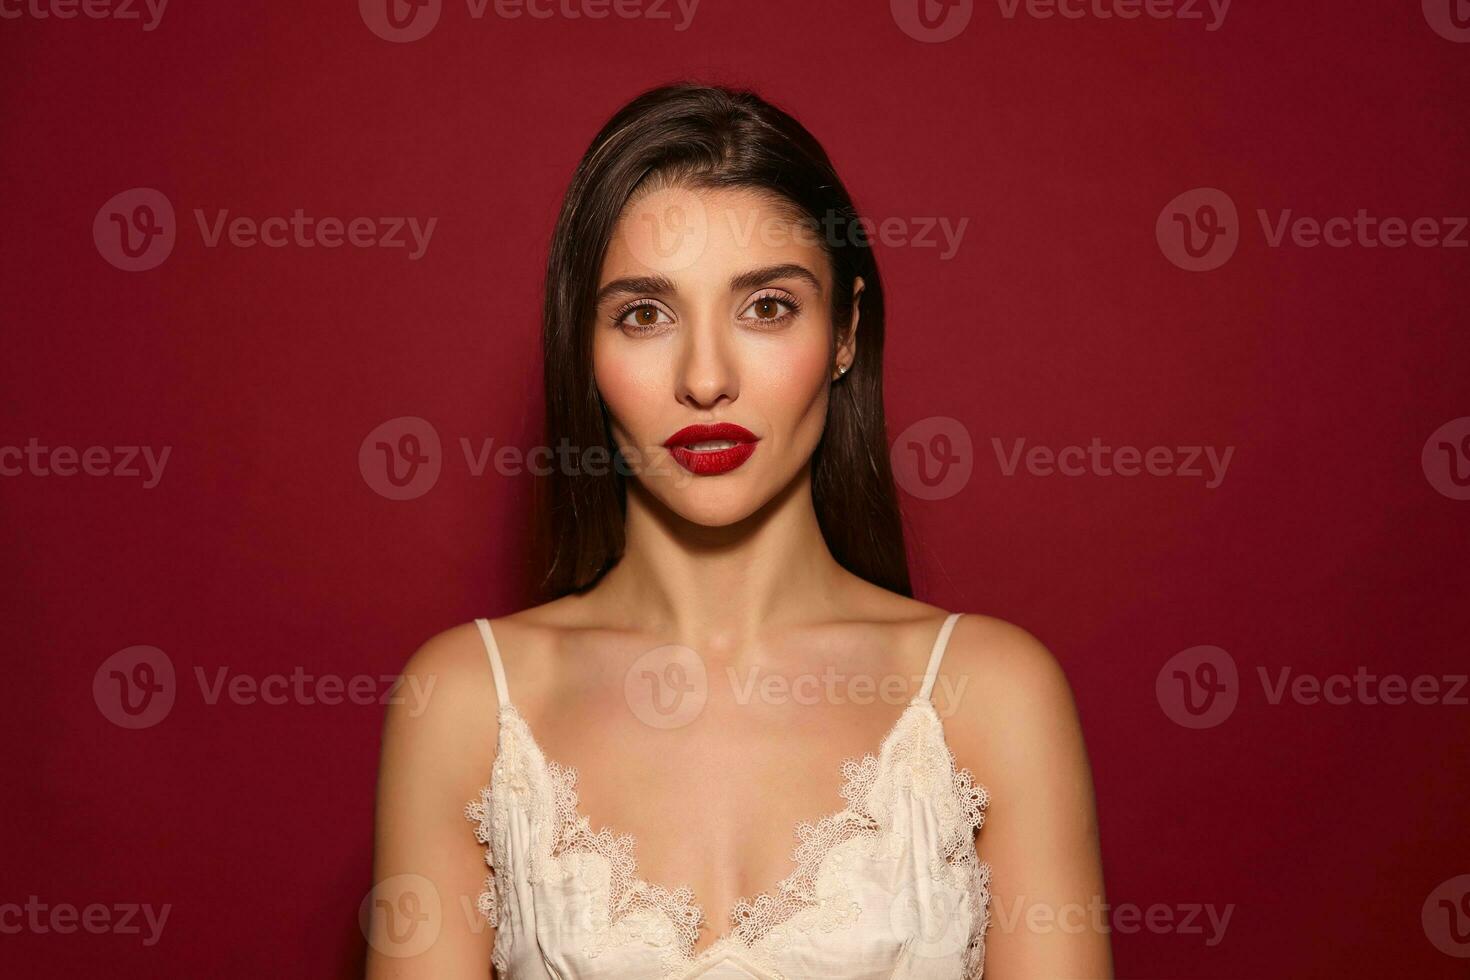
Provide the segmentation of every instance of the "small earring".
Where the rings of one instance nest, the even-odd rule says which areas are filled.
[[[839,376],[845,375],[848,370],[848,365],[840,365],[838,369]]]

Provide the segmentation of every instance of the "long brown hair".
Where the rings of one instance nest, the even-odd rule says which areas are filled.
[[[543,332],[546,446],[572,446],[577,453],[599,446],[620,463],[592,370],[592,333],[598,277],[616,223],[630,197],[650,178],[693,188],[754,188],[777,195],[818,228],[839,228],[840,234],[819,235],[833,268],[833,334],[850,324],[854,279],[864,280],[854,360],[841,381],[833,385],[824,432],[812,459],[812,494],[821,532],[834,559],[857,576],[904,595],[912,595],[900,514],[888,455],[882,396],[884,295],[873,251],[856,225],[858,212],[821,145],[798,121],[749,91],[683,82],[646,91],[618,111],[596,135],[578,166],[562,206],[551,245],[545,288]],[[578,466],[553,466],[541,480],[537,520],[544,592],[553,598],[587,588],[619,560],[624,547],[627,466]]]

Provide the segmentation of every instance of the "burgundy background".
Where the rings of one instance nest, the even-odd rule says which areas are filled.
[[[525,604],[527,479],[468,473],[458,439],[533,446],[539,431],[538,293],[554,211],[579,154],[607,114],[645,86],[683,76],[750,85],[794,111],[825,143],[867,215],[971,219],[959,252],[879,246],[890,301],[889,436],[931,415],[959,418],[974,439],[974,476],[960,494],[935,502],[905,496],[921,598],[1022,623],[1052,648],[1072,678],[1094,760],[1110,902],[1235,905],[1223,943],[1171,932],[1114,934],[1119,977],[1464,976],[1467,964],[1433,948],[1419,918],[1429,892],[1470,867],[1467,707],[1268,703],[1255,672],[1448,674],[1466,672],[1469,504],[1437,494],[1418,462],[1429,433],[1470,411],[1467,250],[1268,247],[1254,214],[1443,216],[1470,214],[1465,186],[1470,49],[1431,32],[1419,2],[1236,2],[1218,32],[1197,21],[1006,18],[987,0],[955,40],[924,45],[901,32],[885,3],[703,1],[688,31],[651,20],[473,20],[456,0],[424,40],[393,45],[369,32],[354,3],[192,4],[174,0],[154,32],[118,20],[0,20],[2,444],[172,446],[163,481],[24,475],[0,479],[8,613],[2,901],[172,904],[159,945],[122,935],[0,935],[6,974],[355,976],[363,960],[355,910],[368,887],[380,706],[205,704],[192,671],[389,675],[432,632]],[[428,254],[409,262],[401,249],[204,248],[191,209],[268,217],[302,207],[312,216],[438,216]],[[1095,436],[1112,445],[1237,447],[1226,480],[1213,491],[1194,478],[1001,475],[990,440],[1083,446]],[[1202,185],[1224,189],[1241,209],[1240,251],[1216,272],[1183,272],[1160,253],[1154,220],[1175,195]],[[159,269],[128,274],[103,261],[89,231],[103,202],[129,187],[157,187],[178,209],[178,245]],[[164,649],[179,672],[179,699],[165,721],[141,732],[117,728],[94,705],[91,680],[105,658],[135,643]],[[379,423],[406,414],[429,419],[444,441],[444,474],[426,496],[398,503],[373,492],[357,465],[359,443]],[[1241,668],[1240,706],[1225,724],[1194,732],[1168,720],[1153,687],[1167,658],[1201,643],[1225,647]]]

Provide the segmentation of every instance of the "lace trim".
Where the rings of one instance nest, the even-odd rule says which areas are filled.
[[[485,863],[493,870],[483,879],[482,890],[476,898],[476,910],[496,931],[491,960],[496,976],[506,976],[509,970],[505,936],[506,932],[502,929],[501,910],[510,907],[499,900],[498,891],[502,886],[493,869],[497,862],[493,855],[494,797],[489,786],[480,791],[479,799],[466,804],[464,811],[466,818],[477,823],[474,833],[479,843],[487,845],[484,857]]]
[[[687,886],[670,890],[647,882],[637,875],[636,838],[606,828],[593,832],[589,818],[580,812],[576,770],[542,758],[552,793],[544,803],[527,774],[521,748],[503,736],[490,782],[465,809],[466,818],[477,823],[475,838],[486,847],[485,861],[492,868],[476,906],[492,924],[500,925],[500,913],[508,906],[497,893],[506,886],[492,871],[506,862],[505,801],[496,790],[502,787],[530,795],[534,812],[551,813],[551,858],[587,853],[605,859],[609,868],[609,913],[596,948],[637,939],[668,949],[686,964],[698,958],[693,950],[706,917]],[[930,873],[936,880],[959,875],[973,904],[977,921],[966,946],[964,977],[979,978],[983,969],[985,933],[990,921],[989,897],[990,867],[976,857],[972,839],[983,823],[990,796],[967,769],[959,768],[930,702],[914,699],[885,737],[879,751],[907,759],[899,781],[934,803],[943,835]],[[886,813],[873,813],[868,801],[880,780],[893,774],[882,768],[878,754],[843,761],[841,795],[847,806],[814,822],[803,822],[796,827],[798,843],[792,853],[793,871],[772,889],[738,901],[730,913],[731,929],[703,952],[730,941],[749,947],[824,902],[831,907],[814,925],[830,930],[858,911],[850,901],[818,894],[819,878],[830,855],[841,844],[859,837],[878,838]],[[928,706],[927,720],[937,728],[939,752],[910,721],[912,711]],[[502,722],[520,721],[519,730],[531,747],[536,741],[512,705],[503,706]],[[496,967],[505,970],[498,935],[496,946]]]
[[[972,838],[982,826],[990,798],[989,791],[983,786],[975,784],[971,771],[958,767],[953,753],[946,744],[954,800],[960,809],[960,818],[952,825],[954,833],[948,835],[942,845],[942,851],[946,864],[964,877],[966,891],[971,899],[976,919],[965,948],[963,977],[969,980],[979,980],[983,973],[986,935],[990,922],[989,886],[992,872],[989,864],[978,859]]]
[[[816,822],[801,822],[796,829],[798,843],[790,856],[795,869],[773,888],[750,899],[740,899],[732,909],[730,937],[750,947],[778,927],[795,919],[800,913],[819,904],[822,898],[818,893],[818,876],[828,856],[837,846],[857,837],[876,838],[880,828],[876,819],[868,812],[865,800],[878,776],[879,757],[868,754],[860,758],[844,760],[841,766],[843,782],[839,795],[848,803],[846,808],[828,815]],[[830,915],[818,925],[831,929],[858,910],[839,899]]]
[[[491,840],[491,824],[492,794],[488,787],[481,790],[480,800],[466,804],[464,811],[466,818],[478,824],[474,831],[476,839],[482,844],[488,845]],[[491,925],[499,925],[499,903],[496,891],[496,877],[493,871],[483,879],[482,890],[476,897],[476,908]],[[491,850],[488,846],[485,851],[484,859],[487,866],[493,867],[493,859]]]
[[[495,868],[510,868],[506,793],[513,793],[527,801],[533,812],[544,812],[539,783],[529,770],[524,744],[514,733],[515,725],[525,730],[525,724],[514,707],[507,704],[501,708],[499,742],[489,784],[480,789],[477,799],[466,804],[463,815],[475,824],[474,833],[477,840],[486,847],[483,859],[492,872],[483,880],[483,889],[476,899],[476,909],[496,930],[491,965],[502,975],[508,974],[509,931],[503,928],[513,908],[508,895],[509,881],[495,872]],[[527,729],[524,736],[534,745]]]
[[[546,767],[553,789],[554,823],[551,856],[559,858],[572,854],[593,854],[605,859],[609,867],[609,899],[608,932],[631,919],[645,920],[648,916],[635,916],[640,912],[663,913],[671,927],[665,931],[656,917],[647,928],[639,929],[637,937],[659,946],[673,946],[686,958],[691,957],[704,918],[702,909],[694,903],[692,890],[686,886],[672,890],[650,884],[639,877],[635,855],[636,840],[631,834],[615,834],[607,827],[593,833],[589,817],[580,813],[576,769],[548,761]],[[599,949],[613,938],[605,934],[600,937]]]

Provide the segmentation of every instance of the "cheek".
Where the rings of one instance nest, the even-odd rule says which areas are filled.
[[[760,402],[767,414],[793,428],[801,426],[812,415],[819,421],[824,417],[826,372],[829,355],[826,337],[814,337],[809,341],[785,345],[773,356],[761,357],[745,374],[744,394]]]
[[[635,355],[632,350],[612,345],[595,344],[593,355],[594,381],[611,416],[615,431],[625,440],[636,439],[648,425],[663,400],[660,396],[668,387],[667,370],[656,358]]]

